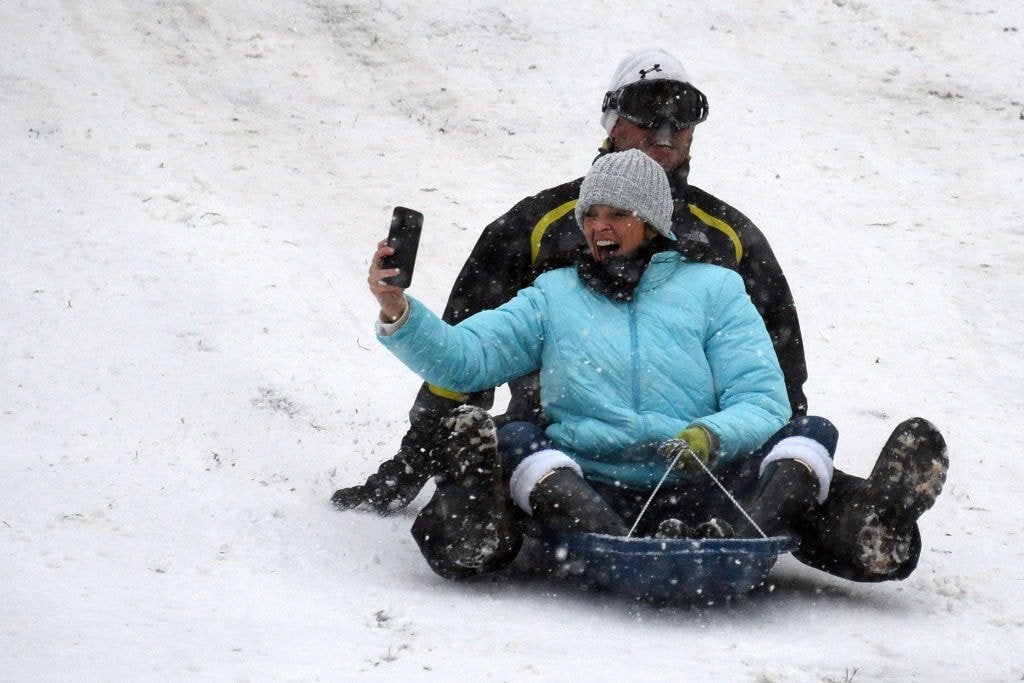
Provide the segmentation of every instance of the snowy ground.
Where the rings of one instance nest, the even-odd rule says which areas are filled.
[[[1024,403],[1020,293],[1024,268],[1024,9],[1005,1],[883,0],[735,3],[538,2],[130,1],[5,0],[0,6],[0,305],[0,680],[462,680],[1011,681],[1024,679],[1024,570],[1020,417]],[[927,416],[946,432],[953,460],[945,494],[921,522],[926,545],[918,571],[905,583],[849,584],[782,558],[768,590],[713,608],[662,608],[535,582],[448,583],[431,574],[408,534],[415,509],[391,518],[332,510],[327,501],[334,488],[359,482],[397,448],[417,381],[372,340],[373,299],[365,290],[366,263],[395,203],[418,207],[428,216],[414,292],[438,309],[481,227],[528,193],[583,174],[601,139],[598,109],[608,78],[625,50],[651,44],[670,46],[711,100],[711,118],[697,130],[691,181],[737,205],[768,233],[796,292],[807,344],[811,409],[841,426],[840,467],[863,476],[892,426],[912,414]]]

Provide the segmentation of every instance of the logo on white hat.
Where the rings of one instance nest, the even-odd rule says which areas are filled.
[[[639,69],[640,79],[643,80],[648,73],[657,72],[662,71],[661,65],[656,63],[652,68],[648,69]]]

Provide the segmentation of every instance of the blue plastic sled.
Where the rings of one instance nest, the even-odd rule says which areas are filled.
[[[710,602],[737,597],[761,585],[780,555],[797,548],[797,541],[788,535],[757,539],[677,539],[629,538],[586,533],[557,533],[538,537],[561,575],[578,578],[588,585],[655,602]]]

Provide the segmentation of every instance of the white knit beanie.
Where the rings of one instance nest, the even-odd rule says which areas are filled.
[[[614,92],[626,85],[644,80],[666,79],[690,84],[689,78],[682,65],[677,59],[661,48],[651,48],[629,54],[621,61],[610,83],[608,90]],[[601,123],[609,135],[618,118],[616,110],[610,109],[602,113]]]
[[[640,150],[631,150],[607,154],[598,158],[584,178],[575,210],[575,215],[581,229],[583,225],[583,214],[591,205],[604,204],[617,208],[632,211],[660,234],[670,239],[677,239],[672,230],[673,201],[667,176],[660,165]]]

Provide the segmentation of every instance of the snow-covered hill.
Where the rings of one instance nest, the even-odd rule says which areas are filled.
[[[1024,280],[1024,10],[1013,3],[939,0],[727,3],[507,2],[292,1],[271,3],[11,0],[0,4],[0,603],[0,680],[746,680],[757,681],[1020,680],[1024,675],[1021,427],[1024,375],[1019,291]],[[810,408],[840,425],[839,467],[863,476],[892,426],[912,414],[927,416],[946,432],[953,460],[945,494],[921,522],[926,545],[918,571],[904,583],[855,586],[783,559],[773,572],[773,588],[709,609],[665,609],[542,583],[447,583],[431,573],[407,533],[416,509],[390,518],[338,512],[326,503],[334,488],[359,482],[397,448],[418,381],[373,341],[374,302],[365,289],[366,263],[395,203],[420,208],[427,219],[414,293],[438,309],[481,227],[525,195],[584,173],[600,141],[599,104],[610,75],[624,51],[653,43],[677,53],[711,101],[711,118],[697,130],[691,181],[740,207],[769,235],[795,290],[808,347]]]

